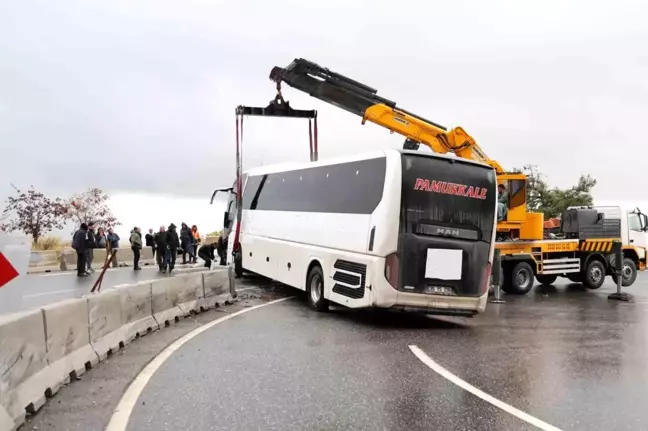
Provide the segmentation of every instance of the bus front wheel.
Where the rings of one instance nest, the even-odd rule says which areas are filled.
[[[328,310],[328,301],[324,297],[324,279],[322,270],[319,265],[315,265],[310,269],[307,279],[306,291],[307,293],[309,307],[317,311],[324,311]]]
[[[235,252],[233,258],[234,256],[234,270],[236,278],[242,278],[243,274],[242,255],[242,250],[243,249],[239,248],[238,252]]]

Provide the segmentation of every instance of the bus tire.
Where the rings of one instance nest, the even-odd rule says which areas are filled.
[[[637,275],[637,268],[635,262],[630,258],[623,258],[623,267],[622,286],[627,287],[632,285],[636,281]],[[611,274],[615,284],[617,283],[617,278],[615,274]]]
[[[591,259],[588,263],[582,276],[583,280],[583,285],[587,288],[593,290],[600,288],[603,283],[604,283],[605,279],[606,270],[604,264],[600,261],[596,259]]]
[[[552,285],[557,279],[557,275],[549,274],[545,275],[541,274],[535,275],[538,282],[544,285]]]
[[[322,270],[320,266],[316,264],[310,270],[307,277],[306,292],[309,307],[316,311],[320,311],[320,312],[328,310],[329,305],[328,300],[324,298],[324,278]]]
[[[503,288],[504,291],[509,294],[522,295],[526,294],[533,288],[534,282],[534,272],[530,265],[526,262],[518,262],[510,272],[506,270],[505,281]]]
[[[242,250],[243,249],[239,248],[239,251],[234,254],[234,270],[236,278],[242,278],[243,276],[242,254]]]

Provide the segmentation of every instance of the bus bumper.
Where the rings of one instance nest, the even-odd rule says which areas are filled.
[[[375,289],[374,302],[374,306],[381,308],[387,308],[407,311],[422,312],[427,314],[444,315],[453,315],[472,316],[485,311],[488,297],[488,291],[479,297],[465,297],[412,293],[397,291],[388,285],[381,289]]]

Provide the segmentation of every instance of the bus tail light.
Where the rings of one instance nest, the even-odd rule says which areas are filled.
[[[386,257],[385,266],[385,277],[389,283],[393,288],[398,289],[399,283],[399,259],[397,253],[392,253]]]
[[[480,293],[482,295],[488,291],[490,282],[491,268],[491,263],[489,262],[488,261],[485,267]]]

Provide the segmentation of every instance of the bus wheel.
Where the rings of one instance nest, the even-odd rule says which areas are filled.
[[[623,258],[622,279],[622,286],[627,287],[632,285],[636,281],[637,275],[637,268],[635,263],[632,259],[628,258]],[[613,273],[612,277],[616,285],[617,282],[617,277]]]
[[[544,285],[551,285],[556,281],[557,277],[557,275],[549,274],[547,275],[539,274],[535,276],[538,282]]]
[[[600,288],[603,283],[605,279],[605,274],[606,272],[604,264],[598,260],[592,260],[588,263],[583,275],[583,283],[587,288],[592,289],[596,289]]]
[[[509,273],[505,275],[505,282],[503,288],[504,291],[509,294],[523,295],[529,292],[532,288],[534,284],[534,274],[530,265],[525,262],[518,262]]]
[[[310,269],[307,279],[307,289],[306,287],[309,307],[317,311],[326,311],[328,308],[328,301],[324,297],[324,279],[321,267],[319,265],[315,265]]]
[[[234,256],[234,270],[236,278],[242,278],[243,274],[242,255],[242,250],[240,247],[239,250]]]

